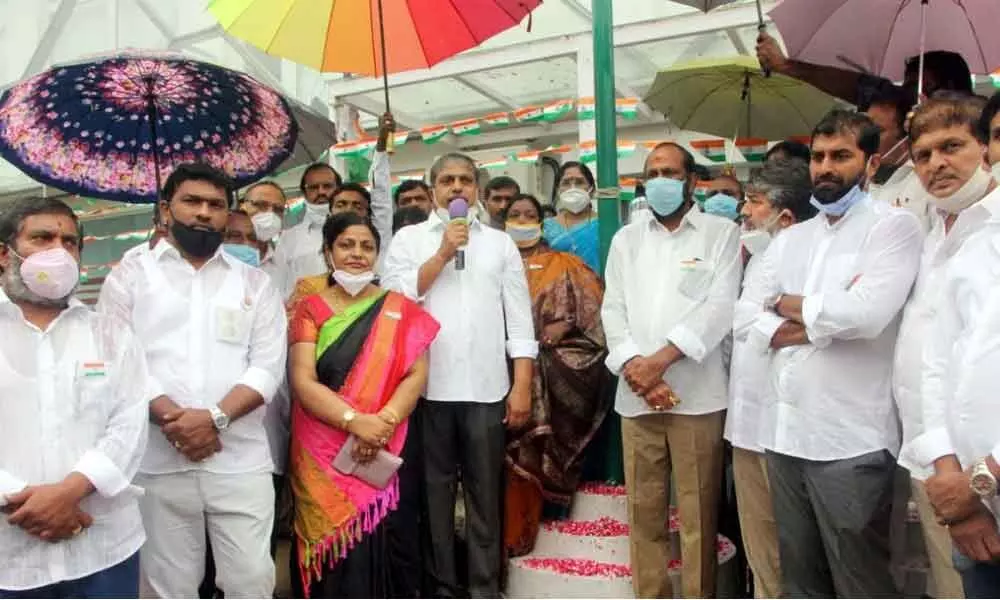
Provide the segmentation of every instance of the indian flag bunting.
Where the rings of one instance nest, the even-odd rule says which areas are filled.
[[[622,158],[627,157],[633,155],[635,152],[637,147],[636,143],[628,141],[619,141],[617,144],[617,157]]]
[[[332,151],[334,156],[346,158],[353,157],[362,157],[367,156],[377,143],[373,140],[363,140],[357,141],[342,142],[337,144],[332,147]]]
[[[586,97],[579,99],[577,105],[577,120],[591,120],[595,118],[596,110],[596,105],[594,97]]]
[[[519,152],[512,154],[512,158],[513,158],[515,162],[532,164],[537,162],[541,152],[536,150],[537,151],[533,151]]]
[[[623,178],[625,177],[619,179],[620,195],[619,193],[620,200],[631,202],[635,197],[635,189],[638,181],[634,178]]]
[[[404,145],[408,141],[411,131],[403,131],[401,132],[395,132],[393,138],[394,145],[397,147]]]
[[[449,128],[444,125],[436,125],[434,126],[425,127],[420,129],[421,138],[424,143],[430,145],[439,142],[443,137],[449,133]]]
[[[725,162],[726,158],[725,151],[725,140],[721,139],[717,140],[696,140],[691,142],[691,147],[710,160],[714,162]]]
[[[579,151],[578,160],[583,163],[589,163],[596,162],[597,158],[596,145],[596,141],[588,141],[580,144]]]
[[[564,117],[572,111],[574,107],[574,102],[571,100],[562,100],[560,101],[550,103],[544,106],[542,119],[549,122],[556,121]]]
[[[465,120],[457,121],[450,124],[450,129],[456,136],[462,136],[479,135],[481,132],[481,126],[478,119],[467,119]]]
[[[419,180],[423,181],[424,177],[423,173],[419,172],[410,173],[400,174],[397,178],[400,182],[410,180]]]
[[[737,138],[734,142],[737,148],[748,162],[762,162],[768,148],[768,140],[763,138]]]
[[[543,151],[547,153],[561,154],[565,154],[569,153],[573,148],[569,145],[551,145]]]
[[[695,200],[699,206],[703,204],[706,198],[707,191],[708,187],[708,183],[698,183],[695,187],[693,194]]]
[[[616,100],[616,113],[626,119],[631,120],[637,118],[639,101],[639,98],[621,98]]]
[[[141,230],[123,232],[116,234],[96,236],[91,235],[84,238],[84,243],[88,243],[98,241],[110,240],[121,241],[139,241],[147,239],[152,233],[153,229],[145,229]]]
[[[483,117],[483,121],[488,125],[492,127],[504,127],[509,125],[511,121],[509,113],[505,112],[498,112],[489,114]]]
[[[291,222],[295,222],[295,220],[305,212],[305,202],[304,198],[300,196],[301,197],[293,198],[287,202],[285,215],[286,223]]]
[[[479,161],[477,164],[479,168],[488,170],[495,169],[501,169],[506,167],[508,162],[507,158],[498,158],[491,160],[483,161]]]
[[[536,106],[521,108],[515,111],[514,115],[516,120],[520,122],[536,122],[542,120],[544,115],[542,107]]]

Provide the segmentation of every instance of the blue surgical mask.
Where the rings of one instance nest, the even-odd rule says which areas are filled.
[[[667,217],[677,212],[684,203],[685,199],[684,189],[685,185],[683,181],[671,178],[658,177],[645,182],[646,199],[649,206],[656,216]]]
[[[260,267],[260,251],[254,247],[242,244],[227,243],[223,245],[223,249],[226,253],[240,261],[253,267]]]
[[[706,199],[702,207],[704,212],[722,217],[728,220],[735,221],[739,216],[739,201],[735,198],[727,194],[720,193],[712,196]]]
[[[824,204],[812,196],[810,202],[812,206],[825,215],[835,217],[841,217],[860,200],[867,194],[857,185],[856,185],[842,197],[833,203]]]

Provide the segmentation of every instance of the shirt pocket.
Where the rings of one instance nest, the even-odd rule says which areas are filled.
[[[219,302],[213,302],[210,306],[209,320],[210,324],[209,334],[211,339],[218,343],[236,347],[245,347],[249,344],[254,313],[245,306],[238,306],[231,303]]]
[[[845,291],[850,289],[860,278],[862,274],[858,262],[858,253],[850,253],[832,257],[828,260],[823,290],[826,291]]]
[[[681,271],[678,288],[681,294],[695,302],[701,302],[707,298],[712,283],[714,272],[714,263],[695,259],[681,261]]]
[[[106,372],[102,375],[87,374],[81,366],[74,377],[75,405],[75,421],[83,423],[104,423],[110,415],[111,409],[114,405],[114,390],[109,373]],[[81,430],[87,430],[83,426]]]

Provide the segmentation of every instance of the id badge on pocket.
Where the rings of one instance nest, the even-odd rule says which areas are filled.
[[[223,307],[217,307],[215,313],[215,337],[219,341],[236,344],[241,344],[245,342],[249,331],[250,317],[248,312],[240,310]]]
[[[713,273],[711,267],[703,261],[696,259],[681,262],[681,268],[682,274],[678,288],[681,293],[692,300],[699,301],[704,299],[707,295],[711,282]]]

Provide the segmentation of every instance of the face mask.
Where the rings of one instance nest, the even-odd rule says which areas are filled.
[[[985,194],[989,186],[994,180],[990,172],[978,167],[970,179],[951,195],[941,198],[928,194],[932,202],[940,209],[951,214],[957,214],[979,201]]]
[[[19,272],[23,282],[29,291],[44,299],[53,300],[62,300],[68,297],[75,289],[79,283],[80,274],[78,263],[69,252],[62,248],[53,248],[48,250],[37,252],[25,258],[14,253],[21,261]]]
[[[243,244],[227,243],[223,245],[223,249],[226,253],[240,261],[253,267],[260,267],[260,253],[259,249],[254,247]]]
[[[993,178],[999,182],[1000,182],[1000,161],[999,161],[991,166],[991,173]]]
[[[578,188],[572,188],[559,193],[558,206],[574,214],[579,214],[583,212],[591,206],[591,198],[589,193],[585,190]]]
[[[667,217],[678,211],[684,203],[685,199],[684,188],[684,182],[673,178],[657,177],[646,182],[645,187],[647,201],[652,211],[660,217]]]
[[[346,292],[353,297],[357,295],[369,284],[375,279],[375,274],[371,271],[367,271],[363,273],[357,274],[350,273],[342,270],[334,270],[332,274],[333,280]]]
[[[221,231],[197,229],[191,226],[183,224],[174,218],[170,230],[173,237],[183,252],[195,258],[205,258],[214,254],[222,243],[223,235]]]
[[[505,229],[515,243],[520,248],[530,248],[537,244],[542,235],[542,229],[540,224],[529,224],[527,225],[508,222]]]
[[[282,219],[276,213],[269,211],[255,214],[251,219],[257,239],[263,241],[270,241],[277,237],[281,233],[282,227]]]
[[[810,200],[811,205],[820,212],[828,216],[837,217],[841,217],[854,205],[866,195],[857,184],[851,190],[839,199],[834,202],[826,204],[822,203],[813,196]]]
[[[742,245],[751,255],[758,255],[763,253],[769,245],[772,238],[771,234],[767,231],[763,229],[755,229],[742,232],[740,237]]]
[[[306,207],[305,220],[311,225],[318,226],[322,226],[330,214],[329,205],[324,203],[316,204],[306,202],[305,207]]]
[[[716,194],[707,198],[703,206],[704,212],[722,217],[728,220],[734,221],[739,217],[738,206],[739,203],[737,199],[727,194]]]

